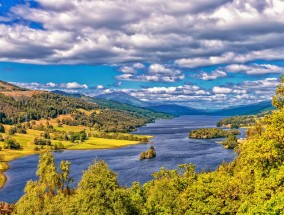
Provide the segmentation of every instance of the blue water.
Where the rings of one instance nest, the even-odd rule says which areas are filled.
[[[224,117],[208,116],[183,116],[168,120],[160,120],[156,122],[140,128],[134,133],[141,134],[147,134],[155,136],[150,143],[130,146],[122,148],[107,150],[68,151],[54,152],[56,163],[59,164],[61,160],[69,160],[71,163],[71,175],[75,180],[75,184],[79,181],[82,175],[82,171],[87,169],[94,159],[102,159],[106,161],[111,169],[118,173],[119,184],[126,186],[130,186],[135,180],[142,184],[152,179],[151,175],[162,167],[173,169],[177,168],[177,164],[190,163],[194,163],[198,172],[202,170],[214,170],[224,161],[228,162],[234,160],[235,154],[233,150],[224,149],[221,144],[215,142],[223,139],[205,140],[188,139],[188,132],[193,129],[205,127],[215,127],[217,121]],[[0,191],[0,200],[11,203],[17,201],[24,193],[24,189],[25,185],[28,180],[36,180],[37,178],[35,174],[38,162],[38,154],[32,156],[24,157],[10,162],[10,168],[6,173],[8,180],[4,187]],[[157,153],[157,157],[149,160],[145,160],[141,161],[138,159],[141,152],[149,149],[150,145],[154,145]],[[244,137],[244,130],[241,130],[242,134],[240,137]]]

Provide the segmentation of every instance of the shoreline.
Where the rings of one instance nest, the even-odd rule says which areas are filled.
[[[5,185],[8,179],[8,178],[5,174],[6,171],[10,169],[9,162],[16,160],[23,157],[39,154],[43,153],[49,150],[45,149],[41,151],[36,151],[25,154],[23,154],[19,156],[14,157],[8,160],[2,161],[0,163],[0,189],[2,189]],[[70,147],[68,148],[57,150],[51,150],[52,152],[61,151],[74,151],[78,150],[78,151],[97,150],[107,150],[121,148],[134,145],[143,144],[148,144],[149,142],[146,143],[141,141],[130,141],[133,143],[124,144],[126,145],[114,146],[98,148],[75,148]],[[154,138],[154,136],[146,136],[150,139]],[[94,145],[93,145],[94,147],[96,146]]]

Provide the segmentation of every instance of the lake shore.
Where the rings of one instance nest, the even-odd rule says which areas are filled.
[[[112,149],[126,147],[132,145],[141,144],[146,143],[141,141],[119,140],[113,139],[95,138],[95,140],[91,140],[91,141],[88,140],[82,143],[80,143],[70,144],[66,149],[60,149],[64,151],[67,150],[97,150]],[[23,150],[7,150],[8,152],[8,158],[3,161],[0,162],[0,190],[4,186],[8,179],[5,173],[10,168],[9,166],[9,162],[18,159],[22,157],[29,156],[42,153],[52,149],[45,149],[38,151],[21,149]],[[146,135],[142,135],[150,139],[154,137],[152,136]],[[19,153],[14,153],[18,151]]]

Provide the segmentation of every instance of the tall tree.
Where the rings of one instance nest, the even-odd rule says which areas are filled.
[[[280,84],[279,84],[272,101],[272,104],[278,109],[282,109],[284,105],[284,76],[283,74],[280,78]]]

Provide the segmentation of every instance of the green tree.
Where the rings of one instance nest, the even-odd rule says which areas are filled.
[[[60,166],[61,173],[60,177],[62,186],[62,191],[66,191],[66,192],[69,196],[70,192],[70,183],[74,182],[74,179],[70,177],[70,167],[71,163],[68,161],[61,161]]]
[[[0,123],[0,133],[5,133],[5,129],[3,125],[3,124]]]
[[[272,104],[278,109],[282,109],[284,105],[284,76],[283,74],[280,78],[280,84],[279,84],[274,96],[272,100]]]
[[[39,178],[39,183],[44,184],[45,187],[47,192],[51,195],[55,195],[57,190],[62,187],[61,183],[60,176],[56,169],[56,164],[55,166],[54,158],[51,152],[47,152],[42,154],[41,153],[39,160],[38,168],[36,173]]]
[[[84,172],[82,179],[79,184],[78,188],[74,197],[72,198],[73,200],[70,205],[68,213],[71,214],[120,214],[136,214],[132,209],[130,198],[127,191],[123,188],[119,188],[117,179],[117,175],[109,169],[107,164],[103,161],[98,161],[94,163],[94,165],[90,166],[86,172]]]

